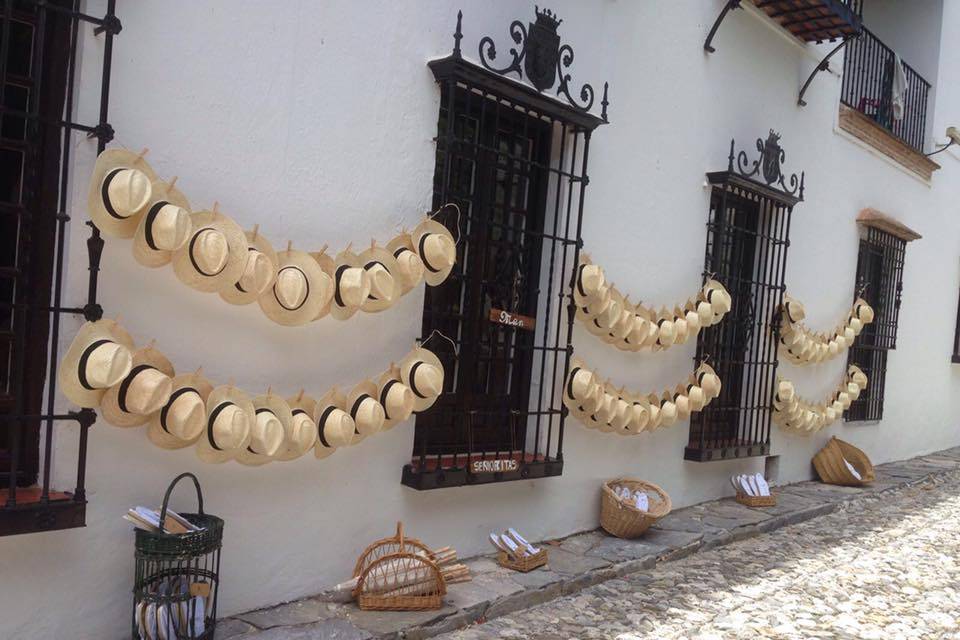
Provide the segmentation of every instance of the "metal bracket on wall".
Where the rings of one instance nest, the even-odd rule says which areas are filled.
[[[724,19],[729,12],[734,9],[740,8],[741,0],[728,0],[721,12],[714,23],[703,45],[704,50],[710,53],[715,52],[715,48],[711,44],[714,37]]]
[[[826,55],[810,74],[799,92],[798,101],[798,106],[807,106],[803,98],[808,88],[819,71],[825,71],[829,69],[829,60],[846,45],[850,41],[860,36],[860,31],[857,34],[843,39],[839,44]]]

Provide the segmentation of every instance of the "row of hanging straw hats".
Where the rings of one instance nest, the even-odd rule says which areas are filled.
[[[791,381],[778,377],[777,390],[773,402],[773,420],[785,430],[804,435],[812,434],[830,425],[839,419],[867,386],[868,380],[863,371],[855,365],[850,365],[837,389],[822,403],[812,403],[802,398],[797,394]]]
[[[332,257],[325,253],[296,250],[289,242],[285,250],[278,252],[256,227],[247,232],[214,205],[213,210],[193,212],[185,195],[175,186],[176,179],[167,182],[160,180],[141,154],[121,149],[108,149],[99,155],[89,184],[88,209],[92,221],[103,234],[121,238],[133,238],[133,255],[140,264],[154,268],[172,264],[176,277],[187,286],[203,292],[214,292],[231,305],[244,305],[256,302],[267,317],[280,325],[301,325],[328,315],[344,321],[359,311],[378,312],[390,307],[423,280],[433,287],[445,281],[456,261],[456,243],[448,228],[429,216],[422,220],[411,233],[401,232],[382,247],[372,240],[370,248],[355,254],[349,247]]]
[[[574,279],[573,295],[577,308],[576,316],[589,332],[624,351],[660,350],[684,343],[697,335],[700,329],[718,323],[731,308],[731,297],[723,285],[714,279],[708,279],[696,296],[688,299],[681,305],[676,305],[672,311],[663,306],[658,312],[641,304],[633,304],[613,285],[606,282],[604,271],[599,265],[593,264],[588,256],[582,254]]]
[[[172,364],[152,343],[137,349],[130,334],[114,319],[84,323],[66,353],[59,369],[59,385],[68,399],[82,407],[99,407],[104,419],[115,426],[125,428],[146,425],[149,440],[161,448],[177,449],[193,445],[200,460],[217,463],[233,460],[252,466],[298,458],[313,448],[317,458],[327,457],[340,447],[352,445],[384,429],[388,429],[431,406],[443,390],[444,370],[438,358],[429,350],[419,345],[375,379],[363,380],[345,394],[335,388],[317,399],[302,392],[285,398],[270,391],[253,397],[231,384],[217,386],[199,372],[177,375]]]
[[[676,386],[673,391],[665,391],[661,394],[642,394],[615,387],[608,381],[602,381],[597,373],[587,367],[580,359],[574,358],[564,386],[563,401],[569,412],[588,428],[625,435],[632,435],[671,426],[679,420],[689,419],[691,413],[700,411],[719,395],[722,382],[710,365],[702,363],[686,381]]]
[[[780,326],[779,353],[792,363],[802,365],[827,361],[842,353],[852,345],[865,326],[874,320],[874,309],[862,298],[857,298],[841,324],[830,334],[815,333],[806,327],[802,321],[805,317],[805,310],[802,303],[786,294],[781,305]]]

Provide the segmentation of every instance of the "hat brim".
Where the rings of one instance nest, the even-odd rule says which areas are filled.
[[[365,269],[370,264],[376,262],[380,263],[392,277],[393,284],[389,296],[380,300],[371,292],[367,299],[361,306],[362,311],[370,313],[382,311],[389,308],[398,302],[403,294],[401,281],[399,264],[391,252],[384,248],[376,246],[363,251],[358,257]]]
[[[219,464],[235,458],[239,452],[248,446],[251,438],[250,428],[255,420],[255,411],[251,399],[241,390],[230,385],[223,385],[212,390],[206,401],[206,412],[208,417],[203,432],[199,438],[194,449],[197,456],[202,462]],[[236,448],[224,449],[216,449],[211,443],[212,437],[210,433],[211,426],[210,415],[223,402],[229,402],[237,406],[247,414],[248,427],[244,437]]]
[[[204,427],[195,437],[188,439],[181,439],[164,428],[162,422],[162,410],[153,414],[148,422],[147,435],[150,441],[156,446],[166,449],[179,449],[195,444],[203,434],[206,424],[206,401],[213,389],[212,384],[203,377],[195,373],[173,376],[173,393],[171,397],[183,388],[194,388],[204,403]]]
[[[127,218],[116,218],[107,211],[102,198],[102,185],[106,176],[116,169],[127,168],[140,170],[153,182],[157,177],[154,171],[141,155],[125,149],[114,148],[103,151],[97,158],[91,177],[87,203],[88,213],[93,223],[104,234],[116,237],[129,238],[133,236],[146,206]]]
[[[332,294],[331,290],[332,286],[329,277],[320,267],[316,260],[306,252],[293,250],[277,252],[277,274],[288,268],[296,268],[305,276],[307,284],[307,290],[303,301],[293,310],[282,305],[276,293],[276,277],[273,285],[257,299],[258,304],[266,317],[279,324],[287,326],[297,326],[306,324],[317,318],[321,310]]]
[[[125,428],[140,426],[148,423],[160,410],[146,414],[141,414],[125,411],[119,406],[119,397],[122,385],[118,384],[108,389],[101,401],[100,409],[101,415],[107,422],[116,427]],[[144,347],[133,353],[133,368],[142,365],[150,365],[171,379],[175,376],[174,366],[164,355],[154,348],[150,347]]]
[[[168,202],[191,213],[191,207],[189,201],[181,191],[167,182],[155,179],[152,183],[152,196],[145,209],[145,214],[141,215],[134,234],[132,246],[132,252],[135,259],[138,263],[149,268],[156,268],[161,267],[171,262],[173,253],[172,251],[152,249],[147,241],[146,234],[148,219],[147,213],[156,205],[161,202]]]
[[[356,418],[352,414],[351,410],[358,399],[365,395],[368,396],[379,405],[378,389],[376,384],[371,380],[363,380],[354,386],[346,396],[345,410],[356,422]],[[363,433],[359,425],[356,426],[354,444],[371,435],[381,432],[384,428],[384,421],[382,420],[367,427],[367,433]],[[361,435],[361,439],[357,439],[356,435]],[[384,417],[386,412],[384,409]]]
[[[383,426],[383,430],[389,430],[398,424],[407,420],[413,415],[414,409],[412,404],[410,412],[405,412],[401,415],[397,416],[391,416],[387,406],[384,404],[382,395],[384,388],[389,382],[394,381],[405,388],[409,389],[400,379],[399,373],[394,371],[386,371],[376,379],[377,400],[384,406],[385,418]],[[415,397],[411,389],[411,394]]]
[[[446,372],[440,359],[431,351],[422,347],[417,347],[407,354],[400,362],[398,366],[403,370],[408,364],[412,364],[418,360],[437,367],[443,378],[441,382],[441,392],[437,396],[427,397],[422,397],[417,392],[413,385],[406,380],[402,380],[414,393],[414,413],[420,413],[430,408],[444,392],[443,390],[446,376]]]
[[[130,353],[131,359],[135,348],[131,337],[113,320],[98,320],[100,321],[84,323],[81,327],[61,361],[58,371],[58,381],[60,390],[70,401],[83,408],[98,408],[107,389],[88,389],[81,384],[79,377],[79,364],[84,350],[93,342],[104,339],[113,341],[127,348]],[[128,368],[123,377],[130,372]]]
[[[342,411],[347,412],[346,403],[346,398],[338,389],[334,388],[325,393],[321,398],[317,400],[312,416],[314,422],[317,426],[318,437],[315,443],[314,448],[315,457],[319,459],[325,458],[333,454],[340,446],[325,444],[323,440],[319,437],[320,421],[320,417],[329,407],[333,407]],[[351,441],[341,446],[351,446],[364,438],[354,429],[354,433]]]
[[[432,219],[428,218],[417,225],[411,235],[415,250],[424,264],[424,279],[429,286],[437,286],[443,283],[447,278],[451,272],[457,261],[456,250],[456,243],[451,232],[447,227]],[[445,235],[454,243],[455,251],[454,259],[450,266],[439,270],[435,270],[429,265],[428,261],[417,249],[420,243],[421,237],[429,233]]]
[[[175,275],[182,282],[192,288],[202,292],[218,292],[233,286],[242,275],[248,250],[246,237],[242,229],[233,220],[222,214],[209,211],[202,211],[191,214],[192,232],[190,238],[180,249],[173,253],[172,260]],[[199,271],[193,260],[191,252],[194,238],[205,229],[213,229],[223,234],[227,242],[228,252],[226,263],[217,273],[208,275]]]
[[[272,265],[273,273],[270,283],[265,291],[269,292],[275,280],[279,262],[277,253],[268,239],[258,232],[255,236],[252,231],[244,232],[247,244],[247,252],[254,250],[266,256]],[[240,288],[239,280],[230,287],[220,290],[219,294],[222,299],[230,304],[237,305],[246,305],[257,301],[260,292],[254,291],[246,291]],[[244,260],[244,270],[247,264]]]

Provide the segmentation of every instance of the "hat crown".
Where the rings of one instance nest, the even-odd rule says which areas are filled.
[[[198,232],[192,252],[193,259],[205,275],[213,275],[219,273],[226,265],[229,255],[229,246],[226,236],[217,229],[207,228]]]
[[[196,437],[202,432],[206,416],[204,402],[198,393],[192,392],[183,394],[177,397],[167,410],[165,422],[166,430],[175,436],[183,440],[191,440]]]
[[[402,417],[407,417],[412,412],[414,405],[414,394],[410,388],[400,383],[400,384],[392,384],[386,395],[385,402],[388,412],[393,418]]]
[[[369,296],[371,289],[371,281],[369,275],[365,269],[357,267],[347,267],[338,270],[338,280],[337,284],[339,292],[340,299],[345,307],[359,307]]]
[[[243,291],[256,293],[259,297],[270,285],[273,278],[273,265],[269,257],[260,251],[251,248],[248,253],[243,272],[240,278],[239,283]]]
[[[594,374],[586,369],[580,368],[573,376],[571,387],[573,397],[577,399],[585,397],[588,393],[594,382]]]
[[[288,310],[294,310],[300,307],[306,299],[309,289],[309,285],[303,271],[296,267],[289,266],[280,269],[274,286],[276,296],[281,305]]]
[[[217,416],[212,426],[214,441],[221,450],[238,449],[250,434],[251,426],[247,414],[237,405],[230,403]]]
[[[142,415],[146,415],[159,410],[164,406],[172,393],[173,387],[171,378],[159,370],[152,368],[147,368],[135,374],[126,390],[124,403],[128,412]]]
[[[407,250],[399,253],[396,258],[401,271],[410,282],[418,282],[423,276],[424,266],[422,260],[415,252]]]
[[[423,253],[426,260],[435,270],[444,270],[451,267],[455,263],[456,255],[456,246],[451,237],[445,234],[435,233],[428,233],[422,241]]]
[[[373,398],[369,397],[362,401],[354,413],[355,417],[354,420],[357,430],[363,435],[368,435],[379,431],[382,426],[385,419],[385,412],[383,406]]]
[[[146,206],[151,197],[152,189],[150,178],[143,172],[137,169],[128,168],[120,170],[113,174],[107,187],[107,196],[110,205],[116,213],[122,217],[130,217]]]
[[[256,421],[251,430],[251,437],[249,448],[256,453],[263,455],[272,456],[276,454],[283,443],[284,437],[283,425],[271,410],[257,412]]]
[[[367,271],[371,286],[370,295],[379,300],[390,300],[393,298],[395,281],[393,277],[383,264],[376,262],[365,271]]]
[[[443,373],[435,365],[420,361],[420,365],[414,370],[411,366],[407,375],[408,379],[412,372],[412,378],[410,382],[420,394],[432,397],[438,395],[442,392],[443,380]]]
[[[591,264],[587,264],[582,266],[579,273],[579,286],[585,296],[592,296],[599,293],[605,281],[603,270],[597,265]]]
[[[345,446],[351,443],[353,437],[356,430],[356,424],[349,414],[339,408],[334,408],[326,419],[323,424],[323,440],[329,445],[333,447]]]
[[[120,383],[128,374],[132,367],[132,354],[126,347],[112,341],[98,346],[91,351],[86,361],[84,375],[89,385],[96,389],[104,389]]]
[[[192,226],[190,221],[189,212],[181,207],[167,202],[160,209],[150,225],[150,232],[154,244],[159,250],[168,251],[175,251],[184,245],[188,240]]]
[[[311,420],[307,414],[299,412],[293,415],[293,419],[291,420],[290,449],[298,453],[306,451],[313,443],[315,436],[316,424]]]

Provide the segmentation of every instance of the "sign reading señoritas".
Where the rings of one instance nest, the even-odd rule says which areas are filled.
[[[510,472],[519,470],[519,463],[516,459],[507,458],[503,459],[475,460],[471,464],[471,473],[487,473]]]

